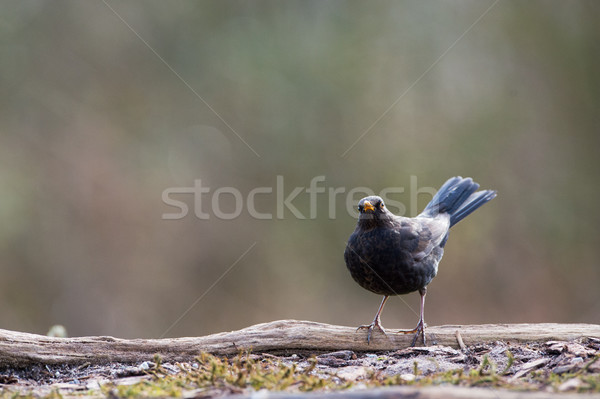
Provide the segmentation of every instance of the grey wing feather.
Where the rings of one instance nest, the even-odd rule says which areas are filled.
[[[439,215],[435,218],[423,217],[419,217],[412,219],[404,219],[402,222],[403,225],[402,230],[409,230],[413,238],[405,243],[406,249],[410,250],[411,254],[416,261],[420,261],[432,253],[434,248],[442,246],[447,236],[450,224],[450,218],[445,215]]]

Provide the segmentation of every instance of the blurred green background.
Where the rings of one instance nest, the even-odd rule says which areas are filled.
[[[64,324],[71,335],[110,335],[126,337],[197,336],[283,318],[305,319],[351,326],[371,322],[381,298],[357,286],[345,268],[342,253],[356,220],[345,208],[348,190],[366,186],[377,193],[390,186],[406,190],[389,196],[411,210],[422,209],[432,196],[411,192],[411,178],[421,187],[438,187],[451,175],[471,176],[485,188],[497,189],[500,196],[453,229],[437,278],[430,285],[425,318],[430,325],[523,322],[600,322],[599,208],[600,146],[600,3],[592,1],[462,1],[440,2],[400,1],[232,1],[178,2],[22,1],[0,2],[0,328],[45,333],[52,324]],[[239,217],[227,221],[214,216],[212,200],[215,189],[232,186],[245,198],[255,187],[272,187],[273,193],[256,195],[256,211],[277,215],[277,176],[281,176],[285,197],[317,176],[325,176],[320,187],[346,189],[335,197],[320,193],[312,208],[308,194],[302,191],[292,203],[307,218],[301,219],[284,207],[284,218],[255,219],[244,206]],[[189,215],[179,220],[164,220],[161,215],[178,211],[161,200],[164,189],[193,186],[197,178],[212,191],[201,197],[208,221],[194,217],[192,195],[171,195],[191,207]],[[381,319],[387,328],[413,328],[417,321],[418,293],[390,300]],[[219,195],[216,205],[224,212],[235,212],[232,194]],[[337,213],[329,214],[330,199]]]

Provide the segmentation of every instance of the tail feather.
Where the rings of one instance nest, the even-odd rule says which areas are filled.
[[[459,176],[450,179],[444,184],[434,196],[432,200],[426,207],[421,215],[430,217],[434,217],[438,214],[442,213],[446,213],[450,215],[450,227],[454,225],[484,204],[492,199],[496,196],[496,191],[491,190],[487,190],[476,192],[480,185],[476,183],[470,178],[463,178]]]
[[[493,190],[485,190],[483,191],[477,192],[470,195],[464,203],[451,215],[450,222],[450,228],[454,225],[484,204],[492,199],[496,197],[497,193]]]

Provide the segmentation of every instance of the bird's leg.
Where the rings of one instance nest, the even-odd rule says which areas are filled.
[[[425,299],[427,288],[423,287],[419,292],[421,296],[420,305],[420,318],[418,323],[415,328],[416,332],[412,342],[410,346],[414,347],[418,338],[419,334],[421,334],[423,339],[423,345],[427,347],[426,337],[424,331],[425,326],[424,317],[424,309]]]
[[[375,327],[379,329],[385,336],[387,334],[386,333],[383,327],[381,326],[380,317],[382,310],[389,296],[384,296],[384,297],[380,305],[376,315],[372,323],[368,325],[362,325],[357,328],[357,331],[361,329],[368,329],[367,341],[369,345],[372,332]]]
[[[421,296],[420,301],[420,317],[419,321],[417,325],[414,329],[401,331],[400,332],[405,334],[409,334],[413,333],[415,334],[410,347],[414,347],[420,334],[421,336],[422,334],[424,347],[427,345],[424,330],[425,326],[424,319],[424,310],[425,298],[427,291],[427,287],[422,287],[424,288],[418,290]]]

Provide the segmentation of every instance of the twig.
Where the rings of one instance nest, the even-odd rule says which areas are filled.
[[[456,333],[455,333],[458,344],[460,348],[463,352],[465,352],[467,351],[467,347],[465,345],[459,330],[456,330]]]

